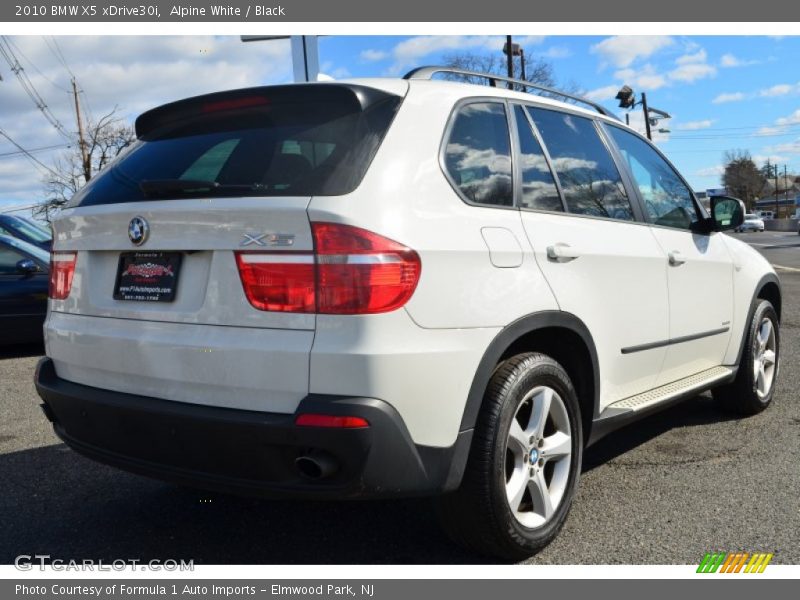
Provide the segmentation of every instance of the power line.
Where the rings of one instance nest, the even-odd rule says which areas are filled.
[[[22,50],[13,39],[7,37],[6,42],[11,45],[16,52],[44,79],[49,83],[59,90],[69,94],[68,89],[59,85],[43,73],[36,65]]]
[[[19,144],[12,138],[0,127],[0,134],[4,137],[32,162],[37,165],[44,169],[55,177],[59,177],[59,174],[39,160],[28,151]]]
[[[54,145],[37,148],[26,150],[19,150],[10,152],[0,153],[0,158],[5,158],[28,154],[35,154],[52,150],[57,149],[69,148],[72,146],[65,144],[57,144],[59,145]]]
[[[0,42],[0,54],[6,61],[12,71],[16,76],[26,93],[52,126],[63,136],[69,140],[71,137],[64,127],[52,113],[44,100],[33,85],[19,61],[14,53],[12,48],[5,36],[0,36],[0,40],[5,43],[5,46]]]
[[[72,78],[75,78],[75,75],[69,66],[55,36],[50,36],[51,39],[55,48],[54,54],[61,63],[65,68]],[[46,38],[44,38],[46,43],[47,44]],[[49,43],[47,48],[50,48]],[[51,52],[53,51],[51,47]]]

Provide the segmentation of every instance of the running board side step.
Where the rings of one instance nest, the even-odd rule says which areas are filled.
[[[665,408],[675,402],[701,393],[717,385],[730,382],[736,376],[737,368],[733,367],[718,366],[653,389],[618,401],[608,406],[593,420],[591,432],[587,445],[591,445],[611,431],[658,409]]]

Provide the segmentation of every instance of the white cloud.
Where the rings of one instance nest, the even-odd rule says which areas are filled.
[[[800,124],[800,109],[794,111],[791,115],[776,120],[776,124],[780,126],[784,126]]]
[[[389,57],[389,53],[384,51],[372,49],[366,49],[359,54],[360,60],[367,62],[375,62],[383,60]]]
[[[756,132],[756,136],[771,136],[779,134],[786,130],[782,127],[776,127],[766,126],[761,128]]]
[[[407,39],[397,44],[390,52],[395,62],[388,70],[388,75],[396,75],[413,66],[417,66],[422,58],[434,53],[448,51],[453,52],[469,50],[500,52],[506,40],[505,36],[466,36],[440,35],[438,36],[419,36]],[[541,44],[546,36],[522,36],[514,38],[513,42],[525,47]]]
[[[745,99],[745,94],[741,92],[735,92],[731,93],[722,93],[715,97],[711,102],[715,104],[718,104],[741,101]]]
[[[616,36],[607,38],[591,47],[591,52],[601,55],[605,61],[619,68],[629,67],[635,61],[642,58],[648,58],[660,50],[673,44],[674,40],[668,36]]]
[[[85,111],[97,119],[119,105],[121,118],[129,122],[144,110],[177,99],[214,91],[290,81],[291,75],[289,40],[244,43],[236,36],[63,36],[56,39],[82,90],[81,99]],[[70,96],[62,91],[69,88],[69,74],[39,36],[10,37],[29,77],[58,120],[71,132],[76,130],[74,110]],[[23,147],[34,148],[63,143],[64,139],[47,122],[12,75],[4,73],[4,80],[0,85],[0,104],[4,118],[0,126]],[[0,172],[0,188],[4,197],[31,203],[44,198],[40,170],[23,157],[2,159],[3,166],[14,165],[15,169],[10,175],[4,170]],[[60,152],[35,154],[44,164],[51,165]],[[0,152],[15,150],[4,140],[0,140]],[[32,68],[31,61],[40,72]]]
[[[705,63],[690,62],[682,64],[668,74],[670,79],[690,83],[696,80],[716,76],[716,68]]]
[[[800,154],[800,138],[793,141],[764,148],[767,152],[779,154],[779,153],[790,154]]]
[[[725,167],[722,165],[717,165],[709,167],[702,168],[696,171],[695,175],[699,177],[713,177],[721,175],[724,173]]]
[[[720,62],[720,66],[724,68],[729,68],[742,67],[760,64],[760,60],[745,60],[737,58],[734,54],[726,53],[721,58]]]
[[[641,67],[621,69],[614,73],[615,78],[634,88],[634,90],[643,89],[646,91],[659,89],[667,84],[666,78],[662,75],[658,73],[653,65],[649,63]]]
[[[800,90],[800,84],[778,84],[770,87],[759,92],[759,96],[764,97],[775,97],[787,95],[793,92]]]
[[[771,164],[782,163],[788,162],[790,159],[785,156],[774,154],[759,154],[752,157],[753,161],[757,164],[763,164],[769,161]]]
[[[594,101],[601,101],[613,99],[621,87],[617,85],[609,85],[604,87],[598,88],[587,92],[583,95],[588,99]]]
[[[704,119],[706,120],[691,121],[676,125],[673,129],[685,131],[690,131],[706,129],[712,126],[714,121],[710,119]]]
[[[688,53],[681,56],[676,59],[676,64],[681,65],[695,63],[705,63],[707,59],[707,54],[704,49],[700,48],[697,52],[693,53]]]
[[[553,46],[543,52],[538,54],[538,56],[549,59],[560,59],[567,58],[572,56],[572,52],[567,47],[559,46]]]

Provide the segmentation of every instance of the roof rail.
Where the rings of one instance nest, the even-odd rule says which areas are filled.
[[[538,91],[579,102],[591,107],[604,116],[619,120],[617,116],[599,104],[585,98],[535,83],[527,81],[494,74],[441,66],[423,66],[410,71],[402,77],[406,80],[431,80],[437,73],[442,73],[488,79],[490,87],[495,87],[498,81],[514,84],[522,86],[523,91],[527,92],[527,88],[532,88]]]

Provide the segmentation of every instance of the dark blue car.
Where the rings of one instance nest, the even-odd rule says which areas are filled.
[[[5,235],[17,238],[34,245],[44,250],[49,252],[52,246],[52,234],[48,227],[33,220],[14,215],[6,214],[0,214],[0,235]]]
[[[0,235],[0,345],[23,343],[41,342],[43,322],[46,314],[49,278],[49,254],[37,246],[10,236]]]

